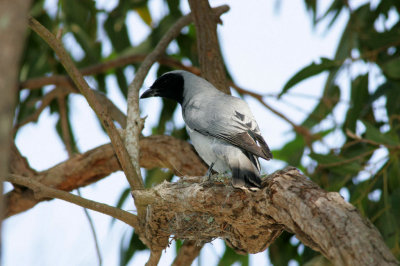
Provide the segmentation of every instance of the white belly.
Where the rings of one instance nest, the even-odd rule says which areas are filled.
[[[237,148],[223,141],[213,137],[203,135],[197,132],[186,126],[187,131],[190,137],[192,143],[195,149],[199,155],[209,166],[214,162],[213,170],[219,173],[223,173],[231,171],[229,164],[229,159],[227,156],[228,154],[233,155],[237,153],[241,153],[240,149]]]

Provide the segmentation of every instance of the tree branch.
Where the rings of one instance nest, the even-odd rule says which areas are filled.
[[[230,95],[230,90],[226,80],[226,74],[223,61],[220,50],[218,38],[216,30],[217,30],[217,25],[220,20],[219,16],[214,15],[210,6],[208,0],[189,0],[189,4],[192,11],[194,23],[196,28],[197,45],[200,67],[202,76],[210,82],[220,90]]]
[[[139,224],[136,216],[130,213],[114,207],[108,205],[83,198],[70,193],[48,187],[35,180],[25,177],[12,174],[4,178],[6,181],[23,186],[30,188],[34,192],[34,196],[39,199],[48,197],[60,199],[91,210],[106,214],[119,220],[137,229]]]
[[[27,23],[26,16],[29,12],[32,1],[18,0],[14,1],[0,1],[0,56],[1,60],[0,67],[0,140],[0,191],[3,191],[3,182],[2,178],[8,174],[10,161],[9,145],[13,140],[11,131],[13,123],[14,114],[17,92],[18,79],[20,63],[25,41]],[[4,202],[1,194],[0,197],[0,214],[3,214]],[[0,240],[1,238],[2,225],[3,216],[0,216]]]
[[[137,54],[133,55],[122,56],[115,59],[104,62],[90,66],[80,69],[81,74],[85,76],[91,75],[95,75],[107,72],[108,70],[116,68],[123,67],[130,64],[143,62],[147,55],[145,54]],[[67,86],[74,86],[72,80],[66,75],[54,75],[50,76],[47,76],[29,79],[20,83],[19,86],[20,89],[31,89],[29,90],[39,89],[46,85]],[[157,62],[163,65],[167,65],[176,68],[185,69],[191,72],[199,71],[198,69],[191,66],[182,65],[182,64],[179,60],[163,55],[157,59]]]
[[[156,250],[158,251],[151,250],[149,259],[147,263],[146,262],[146,266],[157,266],[162,254],[162,250]]]
[[[111,144],[106,144],[81,154],[76,155],[70,159],[42,172],[36,172],[30,168],[26,161],[19,153],[15,146],[12,150],[13,156],[11,162],[10,169],[11,173],[28,176],[32,179],[39,181],[44,185],[66,191],[70,191],[93,183],[121,169]],[[168,136],[152,136],[140,139],[140,166],[149,169],[157,167],[171,169],[175,175],[182,177],[188,175],[202,175],[207,171],[207,167],[195,152],[192,146],[187,142]],[[6,194],[4,199],[5,203],[5,218],[20,213],[29,209],[41,201],[34,198],[32,191],[28,189],[14,189]]]
[[[218,237],[223,239],[239,253],[257,253],[266,249],[280,233],[283,229],[293,233],[304,244],[321,253],[336,265],[398,265],[396,259],[387,247],[378,231],[367,219],[363,218],[354,206],[344,200],[338,193],[324,191],[294,168],[290,167],[282,171],[279,171],[264,178],[261,191],[253,192],[232,188],[228,180],[212,182],[202,182],[196,183],[195,177],[192,184],[188,178],[175,183],[165,182],[149,190],[133,191],[134,199],[148,207],[148,212],[145,231],[157,236],[164,236],[173,235],[180,239],[187,239],[199,242],[208,242]],[[153,243],[158,244],[157,239],[153,239]]]
[[[72,60],[63,47],[60,41],[36,20],[29,16],[29,25],[36,33],[42,37],[46,42],[55,52],[71,78],[82,94],[84,95],[92,109],[94,110],[110,138],[120,163],[125,173],[127,179],[132,188],[137,188],[135,189],[143,188],[143,182],[139,175],[138,175],[130,161],[129,155],[126,150],[120,136],[117,131],[113,122],[102,106],[98,102],[94,93],[89,87],[81,74],[74,64]]]
[[[176,257],[173,262],[172,266],[182,266],[191,265],[194,260],[198,257],[203,246],[204,245],[199,245],[195,242],[197,241],[189,240],[185,240]]]

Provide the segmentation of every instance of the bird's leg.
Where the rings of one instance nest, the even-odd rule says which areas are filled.
[[[208,180],[210,180],[213,166],[214,166],[215,162],[212,162],[214,163],[210,163],[212,164],[210,165],[206,174],[207,177],[208,175]]]

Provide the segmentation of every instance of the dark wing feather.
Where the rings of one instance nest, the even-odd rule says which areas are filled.
[[[233,145],[238,147],[253,154],[266,160],[270,160],[272,158],[272,154],[268,146],[262,136],[253,131],[249,129],[243,132],[234,134],[228,134],[222,133],[216,134],[211,132],[198,129],[195,128],[195,130],[203,134],[212,136],[226,141]]]
[[[240,99],[227,95],[223,95],[218,99],[213,99],[221,105],[214,105],[212,101],[205,101],[201,100],[188,102],[184,107],[184,118],[187,125],[192,129],[204,135],[212,136],[216,138],[221,139],[235,146],[256,156],[268,160],[272,158],[271,151],[260,133],[257,123],[254,119],[246,103]]]

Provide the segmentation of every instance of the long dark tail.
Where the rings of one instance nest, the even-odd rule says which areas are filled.
[[[261,180],[259,174],[259,172],[255,169],[250,169],[237,167],[233,167],[232,170],[232,184],[234,187],[241,188],[245,187],[250,188],[261,188]]]

